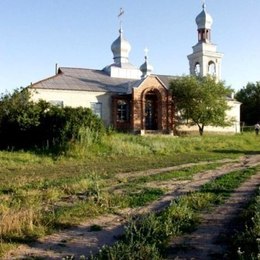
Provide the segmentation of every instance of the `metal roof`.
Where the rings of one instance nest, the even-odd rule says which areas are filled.
[[[134,80],[121,78],[117,78],[111,77],[103,70],[99,70],[79,68],[73,68],[61,67],[58,71],[57,75],[40,81],[35,83],[29,87],[35,89],[72,90],[82,91],[101,92],[106,92],[125,93],[129,94],[132,93],[132,89],[138,87],[142,83],[144,79]],[[174,78],[173,76],[157,75],[153,75],[158,77],[167,88],[169,84],[170,79]]]

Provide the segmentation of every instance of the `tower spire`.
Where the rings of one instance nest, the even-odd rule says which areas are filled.
[[[145,56],[145,60],[147,60],[147,58],[149,50],[146,46],[144,50]]]
[[[206,11],[206,7],[205,0],[202,0],[202,10],[196,18],[197,29],[198,35],[198,42],[193,48],[193,53],[188,56],[189,61],[190,65],[190,74],[195,75],[202,76],[211,75],[216,78],[217,81],[221,79],[221,62],[223,54],[217,52],[216,45],[212,44],[211,39],[211,29],[213,20],[209,13]]]
[[[204,11],[206,8],[206,3],[205,2],[207,1],[203,0],[202,1],[202,7]]]
[[[122,17],[124,13],[124,11],[121,7],[118,16],[119,20],[120,18],[120,22],[119,37],[112,43],[111,48],[111,49],[114,55],[114,62],[120,66],[123,66],[121,65],[129,62],[128,58],[131,47],[130,43],[125,39],[123,35],[122,24]]]
[[[206,8],[205,1],[203,1],[202,9],[203,7],[203,9],[200,14],[196,17],[196,21],[198,29],[198,41],[201,42],[211,42],[211,28],[213,21],[213,20],[209,13],[207,13]]]
[[[119,23],[120,27],[119,31],[119,35],[116,40],[112,42],[111,48],[112,54],[113,52],[113,57],[114,63],[105,67],[104,70],[110,77],[123,78],[136,79],[140,79],[141,77],[141,73],[139,69],[132,65],[129,61],[129,54],[131,50],[131,46],[129,42],[125,39],[123,32],[122,25],[122,18],[125,12],[124,12],[123,8],[120,8],[117,18],[119,19]]]
[[[152,73],[153,69],[153,66],[148,63],[148,51],[149,51],[147,47],[144,49],[145,57],[145,61],[140,67],[140,69],[142,73],[142,78],[144,78],[148,76]]]
[[[122,7],[121,7],[119,11],[118,17],[119,19],[119,25],[120,29],[119,30],[121,34],[122,31],[122,18],[124,14],[124,11]]]

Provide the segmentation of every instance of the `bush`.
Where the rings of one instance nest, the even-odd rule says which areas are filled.
[[[90,109],[81,107],[77,108],[66,107],[64,108],[53,106],[44,101],[39,101],[37,104],[30,100],[30,92],[26,89],[21,90],[15,90],[13,94],[3,94],[0,100],[0,148],[9,149],[29,149],[37,147],[38,148],[53,148],[66,149],[69,143],[77,140],[80,136],[80,131],[85,128],[97,133],[97,137],[101,137],[105,130],[103,125],[101,119],[94,115]]]
[[[40,136],[42,136],[42,141],[46,143],[47,146],[55,147],[56,146],[66,148],[69,142],[72,142],[80,139],[81,137],[82,129],[88,129],[92,132],[98,133],[97,136],[100,136],[105,133],[104,127],[100,119],[95,116],[90,109],[81,107],[77,108],[73,108],[69,107],[62,108],[51,106],[46,113],[44,113],[42,118],[40,127],[38,128]],[[98,137],[95,141],[99,141]]]

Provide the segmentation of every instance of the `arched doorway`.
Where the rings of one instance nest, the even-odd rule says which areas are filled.
[[[154,91],[150,91],[145,94],[145,129],[148,130],[158,130],[158,97],[157,95]]]

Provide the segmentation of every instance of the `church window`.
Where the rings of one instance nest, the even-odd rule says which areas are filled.
[[[210,30],[206,30],[206,40],[211,41],[211,39]]]
[[[199,42],[202,40],[201,35],[201,31],[199,29],[198,34],[198,38]]]
[[[102,103],[98,102],[96,103],[92,102],[91,104],[91,108],[92,112],[100,118],[102,117]]]
[[[128,120],[128,115],[129,111],[127,102],[124,100],[118,100],[117,103],[117,121],[122,122],[124,122]]]
[[[201,71],[200,65],[201,64],[197,62],[195,65],[194,70],[195,75],[198,76],[200,75],[200,69]]]
[[[212,61],[210,61],[208,65],[208,74],[212,76],[215,76],[216,74],[216,66],[214,62]]]

